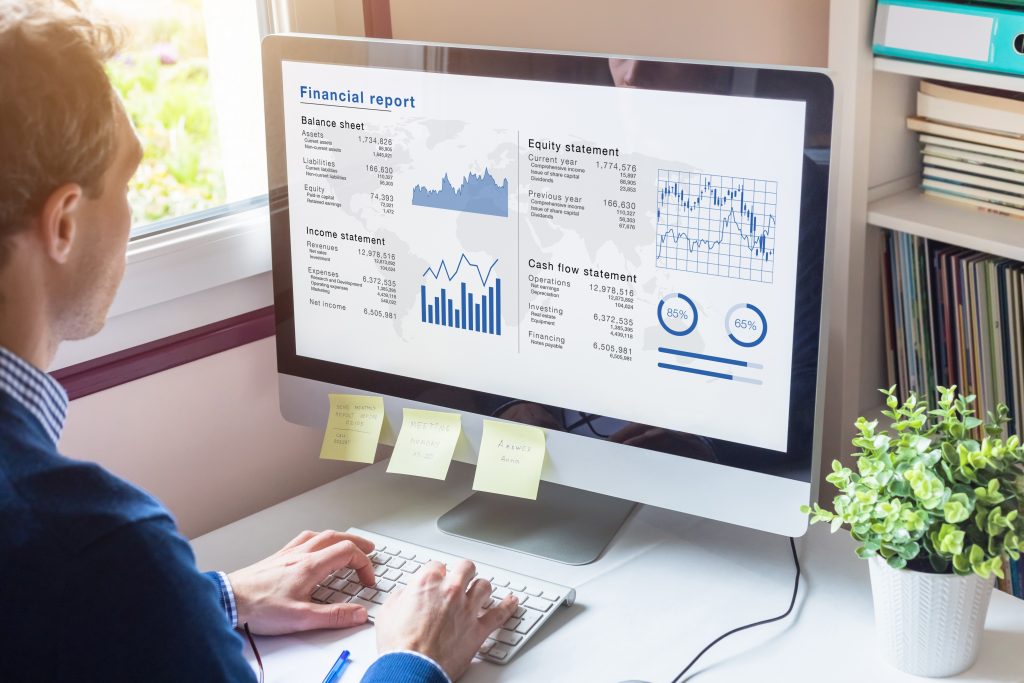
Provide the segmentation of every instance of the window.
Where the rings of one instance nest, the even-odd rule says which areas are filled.
[[[261,31],[257,0],[146,0],[94,0],[94,9],[127,29],[125,49],[108,67],[112,81],[122,97],[145,148],[144,159],[129,191],[134,215],[133,237],[142,237],[173,228],[203,222],[265,203],[266,187],[259,39]]]

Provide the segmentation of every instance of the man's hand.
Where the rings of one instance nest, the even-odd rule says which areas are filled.
[[[510,618],[518,605],[518,599],[509,595],[499,604],[486,610],[492,590],[488,582],[480,579],[474,580],[475,566],[469,561],[463,560],[456,563],[448,573],[442,563],[428,562],[408,586],[394,593],[385,603],[375,620],[379,653],[399,650],[411,650],[425,655],[441,666],[452,680],[459,678],[467,669],[473,657],[488,635]]]
[[[322,628],[344,628],[366,623],[367,615],[364,607],[345,604],[318,604],[310,601],[310,596],[316,584],[335,570],[347,567],[356,569],[361,583],[371,587],[375,582],[373,567],[366,554],[375,548],[371,541],[352,535],[329,530],[320,532],[304,531],[275,554],[255,564],[228,575],[237,604],[239,625],[248,622],[251,632],[264,635],[275,635]]]

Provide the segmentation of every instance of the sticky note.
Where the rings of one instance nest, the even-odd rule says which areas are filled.
[[[403,412],[403,422],[386,472],[418,476],[442,480],[446,478],[455,447],[461,431],[461,414],[451,413],[405,408]]]
[[[502,494],[536,500],[546,449],[544,430],[534,426],[485,420],[473,486],[473,490]]]
[[[372,396],[337,394],[329,394],[330,410],[320,455],[322,459],[338,460],[365,463],[373,463],[385,416],[383,400],[380,396]]]

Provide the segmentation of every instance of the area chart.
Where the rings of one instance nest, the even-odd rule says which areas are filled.
[[[482,176],[472,173],[463,178],[459,187],[455,188],[446,173],[441,180],[440,189],[430,189],[422,185],[416,185],[413,190],[412,205],[474,213],[508,218],[508,197],[509,183],[506,177],[500,185],[486,168]]]

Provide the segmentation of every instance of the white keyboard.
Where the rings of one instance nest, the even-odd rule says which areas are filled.
[[[351,528],[346,532],[371,540],[376,548],[368,556],[373,564],[377,580],[375,586],[367,587],[360,583],[354,569],[337,570],[320,582],[310,597],[314,602],[329,603],[345,602],[365,606],[369,620],[373,620],[391,592],[408,583],[425,562],[435,560],[450,566],[462,558],[356,528]],[[493,588],[491,606],[510,593],[518,596],[519,604],[513,616],[488,638],[477,653],[479,658],[499,664],[507,663],[556,611],[559,606],[570,606],[575,600],[574,589],[476,562],[477,577],[490,581]]]

